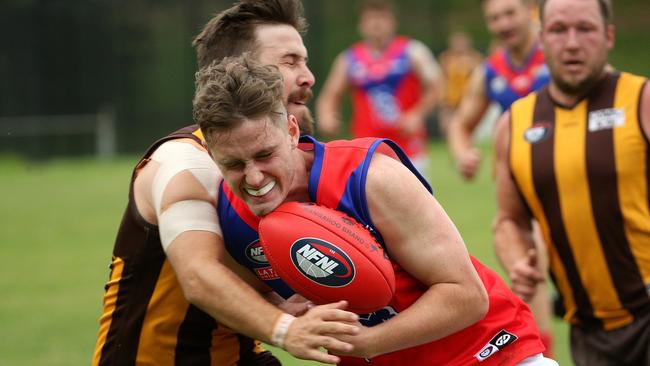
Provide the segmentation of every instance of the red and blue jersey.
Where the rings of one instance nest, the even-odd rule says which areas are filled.
[[[411,39],[399,36],[393,39],[381,53],[377,54],[364,42],[355,43],[346,53],[347,75],[352,91],[352,113],[351,130],[353,137],[379,137],[388,138],[398,143],[411,158],[424,152],[426,141],[426,133],[423,122],[422,127],[413,135],[405,135],[400,132],[397,125],[402,114],[414,106],[421,99],[422,89],[421,83],[408,56],[408,45]]]
[[[375,357],[371,361],[371,365],[430,365],[437,364],[450,366],[473,365],[502,366],[513,365],[526,358],[542,352],[544,348],[539,338],[533,315],[525,304],[511,292],[497,275],[472,257],[472,262],[488,293],[490,305],[488,313],[482,320],[456,333],[436,341]],[[368,169],[373,155],[378,152],[398,159],[415,174],[426,188],[432,190],[424,178],[420,175],[400,148],[390,140],[369,138],[346,141],[335,141],[324,144],[304,135],[300,141],[313,150],[314,158],[310,174],[308,188],[311,201],[346,213],[368,228],[383,246],[382,234],[374,225],[368,211],[365,188]],[[218,213],[227,250],[239,263],[250,269],[277,292],[285,298],[294,293],[277,275],[270,267],[258,244],[257,226],[260,220],[252,214],[245,204],[233,194],[225,183],[220,183]],[[428,288],[393,261],[396,281],[396,293],[389,305],[376,312],[359,316],[365,326],[372,326],[387,320],[407,308],[421,296]],[[367,365],[366,361],[358,358],[344,357],[341,365]]]
[[[510,106],[515,101],[544,86],[550,81],[550,72],[545,64],[543,52],[539,46],[535,46],[524,62],[523,66],[519,67],[513,65],[506,49],[500,49],[493,53],[484,63],[486,72],[486,87],[488,99],[499,104],[505,112]]]

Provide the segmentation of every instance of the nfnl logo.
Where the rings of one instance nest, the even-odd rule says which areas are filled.
[[[332,287],[342,287],[347,285],[354,279],[355,273],[354,265],[348,255],[339,248],[328,242],[314,238],[302,238],[293,243],[290,249],[291,260],[300,273],[309,279],[321,285]]]
[[[504,330],[502,330],[497,334],[474,356],[480,363],[497,352],[516,341],[518,338],[517,336]]]
[[[258,264],[268,264],[268,261],[264,253],[263,248],[260,243],[258,239],[249,244],[246,249],[245,252],[246,257],[251,261]]]

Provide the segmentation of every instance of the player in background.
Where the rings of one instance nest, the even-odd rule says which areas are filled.
[[[497,216],[495,222],[495,241],[498,255],[513,280],[513,290],[523,297],[532,297],[543,274],[528,262],[526,253],[532,245],[530,220],[533,216],[539,223],[548,247],[551,273],[566,310],[564,317],[571,325],[571,351],[576,366],[650,365],[650,174],[650,87],[646,78],[610,69],[607,64],[608,55],[615,42],[610,0],[548,0],[541,2],[541,42],[552,77],[549,86],[514,103],[509,112],[497,122],[495,146],[497,155]]]
[[[481,6],[488,29],[496,40],[497,48],[482,65],[475,69],[460,105],[450,124],[448,142],[451,153],[462,176],[467,179],[473,179],[478,170],[481,160],[480,152],[473,144],[472,136],[491,103],[498,103],[505,112],[514,101],[547,84],[549,80],[548,70],[544,62],[544,57],[537,38],[538,24],[534,17],[536,9],[531,0],[481,0]],[[547,350],[545,354],[551,355],[553,340],[551,330],[552,302],[547,283],[540,283],[536,296],[528,301],[537,320]],[[530,252],[530,261],[535,262],[543,273],[548,266],[542,237],[537,233],[536,248]]]
[[[491,103],[497,103],[505,112],[514,101],[547,84],[549,80],[548,70],[544,63],[544,57],[537,39],[538,28],[533,20],[534,8],[531,0],[481,0],[481,6],[488,29],[496,40],[496,50],[474,71],[457,112],[452,120],[449,130],[449,147],[461,175],[467,179],[472,179],[478,170],[481,160],[479,151],[473,146],[472,135]]]
[[[334,321],[352,322],[357,318],[355,314],[343,311],[344,303],[316,307],[295,319],[284,311],[297,315],[307,311],[305,302],[284,302],[246,272],[239,270],[224,250],[220,227],[214,209],[219,171],[209,155],[198,126],[192,125],[153,143],[133,171],[128,203],[116,240],[92,365],[279,365],[279,361],[249,336],[283,348],[296,357],[336,363],[337,357],[320,352],[319,347],[324,346],[344,351],[351,346],[333,337],[355,331],[353,326]],[[307,65],[307,53],[299,33],[305,29],[301,3],[293,0],[246,1],[242,0],[212,18],[194,41],[199,69],[214,61],[250,50],[260,62],[277,65],[284,77],[283,100],[300,121],[302,132],[311,133],[312,123],[306,104],[310,97],[314,78]],[[269,303],[283,304],[283,310]],[[230,329],[243,333],[248,336],[235,334]],[[267,294],[266,300],[259,292]]]
[[[210,151],[224,178],[219,187],[217,207],[222,226],[226,248],[240,263],[259,275],[253,260],[246,256],[246,249],[258,242],[258,219],[286,201],[313,202],[341,210],[368,228],[385,247],[394,265],[397,285],[396,294],[385,309],[361,317],[366,324],[357,335],[343,338],[355,346],[339,365],[397,365],[401,364],[458,366],[463,365],[558,365],[542,355],[543,347],[532,315],[528,307],[510,291],[498,275],[470,257],[456,228],[431,193],[429,185],[400,148],[390,140],[377,138],[336,141],[324,144],[308,136],[301,136],[295,116],[288,114],[282,102],[281,77],[273,66],[263,66],[244,56],[225,60],[197,72],[194,116],[205,136]],[[264,280],[280,294],[290,296],[292,292],[279,277],[264,276]]]
[[[392,5],[388,0],[365,0],[360,7],[358,29],[363,39],[338,55],[323,86],[316,104],[318,133],[330,137],[339,133],[342,124],[340,113],[343,95],[350,89],[352,105],[351,131],[352,137],[383,137],[392,139],[403,148],[419,170],[426,175],[428,164],[426,118],[436,104],[442,91],[440,70],[434,56],[424,44],[417,40],[396,34],[397,22]]]
[[[456,111],[459,105],[468,83],[470,76],[475,68],[481,64],[483,58],[480,52],[473,48],[471,38],[467,33],[460,31],[453,31],[448,38],[448,48],[439,54],[438,58],[444,79],[445,90],[438,111],[438,117],[441,134],[446,137],[451,119]]]

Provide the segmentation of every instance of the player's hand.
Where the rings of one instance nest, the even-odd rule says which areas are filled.
[[[512,268],[509,275],[513,292],[525,301],[529,301],[535,294],[539,283],[546,280],[537,265],[538,257],[536,249],[530,249],[527,253],[525,257],[516,262]]]
[[[405,135],[411,135],[417,132],[421,129],[422,125],[424,122],[424,118],[420,114],[413,112],[404,112],[401,116],[397,125],[401,133]]]
[[[298,294],[295,294],[290,297],[277,306],[285,312],[294,316],[299,316],[305,314],[310,308],[314,307],[314,303],[310,301],[304,297]]]
[[[457,159],[457,168],[462,177],[467,180],[472,180],[475,176],[480,166],[481,160],[480,150],[473,148],[466,150],[459,155]]]
[[[331,350],[327,350],[331,353],[341,356],[349,356],[361,358],[371,358],[380,354],[376,352],[372,346],[377,342],[372,342],[372,335],[370,334],[373,328],[366,327],[357,322],[356,324],[360,330],[357,335],[342,335],[338,337],[339,340],[353,345],[353,348],[347,352],[338,352]]]
[[[339,357],[321,351],[319,347],[323,347],[334,353],[350,353],[353,349],[353,345],[338,338],[357,334],[360,329],[357,325],[358,315],[344,310],[347,306],[347,301],[340,301],[336,303],[312,307],[303,315],[295,319],[289,328],[285,337],[283,348],[292,355],[298,358],[313,360],[334,365],[340,361]]]

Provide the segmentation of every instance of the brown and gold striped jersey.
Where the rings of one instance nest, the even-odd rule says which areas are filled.
[[[649,144],[639,122],[639,100],[647,79],[626,73],[611,72],[591,92],[574,106],[561,106],[552,100],[547,87],[522,99],[511,106],[509,161],[512,176],[528,208],[540,225],[549,249],[550,272],[566,308],[565,318],[575,324],[611,329],[629,324],[636,316],[650,312],[650,196],[648,192],[650,180]]]
[[[111,365],[215,365],[279,365],[276,359],[260,347],[259,342],[237,334],[216,323],[212,317],[187,302],[173,270],[163,250],[157,227],[147,222],[137,210],[134,198],[133,183],[139,167],[144,166],[155,149],[165,142],[173,139],[190,138],[200,143],[200,131],[195,124],[180,130],[154,143],[147,151],[134,170],[131,181],[128,204],[121,223],[114,248],[109,281],[105,287],[104,304],[97,341],[92,364],[96,366]]]

